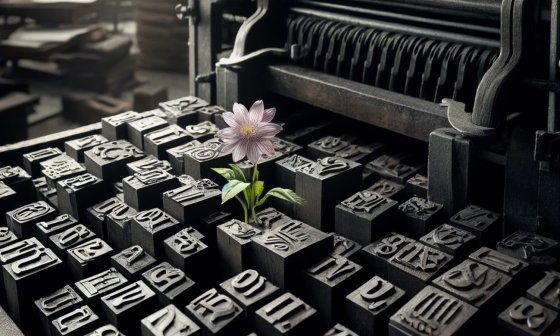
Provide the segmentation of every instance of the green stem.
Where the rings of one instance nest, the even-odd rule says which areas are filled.
[[[251,186],[251,200],[250,209],[253,221],[255,225],[259,224],[257,220],[256,211],[256,205],[258,201],[258,198],[254,191],[254,186],[255,184],[258,180],[258,161],[253,167],[252,181]]]
[[[248,208],[238,196],[235,196],[235,197],[239,202],[243,209],[244,213],[244,222],[247,223],[248,223],[248,217],[249,219],[248,212]]]

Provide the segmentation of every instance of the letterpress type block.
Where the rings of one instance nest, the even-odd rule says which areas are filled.
[[[175,174],[184,174],[184,154],[194,147],[198,146],[202,143],[196,140],[192,140],[182,145],[171,148],[166,151],[168,159],[172,167]]]
[[[210,246],[216,246],[217,227],[222,224],[227,222],[234,218],[231,213],[222,211],[217,211],[203,218],[199,223],[197,227],[204,236],[205,238],[205,243]]]
[[[51,293],[35,301],[35,305],[38,311],[41,325],[41,332],[46,335],[51,335],[51,324],[52,320],[84,304],[83,300],[71,286],[67,285],[62,288]]]
[[[91,206],[103,200],[106,196],[109,187],[103,181],[91,174],[86,173],[71,178],[59,181],[57,185],[58,207],[60,212],[72,215],[75,218],[80,221],[86,221],[86,211],[87,207]]]
[[[5,183],[0,182],[0,213],[4,213],[15,208],[19,207],[18,196],[16,192],[11,188],[4,184]],[[6,216],[0,216],[0,224],[5,225]]]
[[[211,139],[191,149],[184,154],[184,173],[198,180],[204,178],[217,178],[220,176],[211,170],[211,168],[228,166],[226,165],[231,162],[231,155],[223,153],[221,150],[222,142],[218,139]]]
[[[500,306],[508,289],[511,278],[503,273],[494,270],[486,266],[471,260],[466,260],[457,266],[452,268],[433,281],[433,285],[443,290],[480,309],[481,311],[490,312],[493,316],[499,312],[494,309]]]
[[[210,274],[206,268],[206,263],[208,262],[210,255],[210,251],[207,245],[197,239],[188,233],[186,229],[179,232],[164,240],[164,248],[166,259],[173,265],[184,271],[189,277],[198,282],[202,282],[208,278]]]
[[[5,166],[0,168],[0,182],[5,184],[16,192],[22,197],[25,197],[27,193],[32,193],[34,187],[31,176],[25,171],[19,167]]]
[[[399,212],[399,216],[403,222],[403,231],[407,233],[414,238],[418,238],[435,229],[442,215],[442,205],[417,197],[413,197],[398,207]]]
[[[418,173],[425,165],[416,156],[406,153],[399,153],[391,152],[380,156],[369,163],[365,166],[365,170],[371,171],[376,177],[388,179],[404,185],[406,180]]]
[[[501,253],[495,250],[490,249],[486,247],[481,247],[481,248],[469,255],[469,259],[485,265],[506,274],[512,278],[514,283],[523,282],[523,287],[526,287],[526,281],[529,275],[528,273],[529,269],[529,264],[519,259],[517,259]]]
[[[52,321],[52,336],[76,336],[83,335],[94,330],[101,325],[101,318],[93,312],[88,306],[83,306],[78,308],[77,308]]]
[[[138,112],[129,111],[114,116],[101,119],[102,129],[102,135],[110,141],[114,141],[127,138],[127,123],[136,120],[143,118]]]
[[[384,149],[386,147],[385,144],[377,142],[372,142],[365,144],[350,144],[344,148],[336,151],[334,155],[342,158],[357,162],[364,164],[368,162],[372,159],[380,154]]]
[[[279,288],[262,276],[257,271],[250,269],[248,269],[221,283],[220,286],[225,293],[230,297],[243,309],[246,319],[248,319],[248,324],[252,325],[254,321],[254,312],[277,297],[280,293]]]
[[[331,255],[310,267],[304,273],[303,280],[306,296],[312,306],[316,308],[321,317],[322,324],[329,325],[335,321],[337,313],[340,312],[340,308],[344,302],[344,297],[359,285],[361,281],[361,266],[343,257]]]
[[[28,238],[36,234],[36,223],[44,221],[48,221],[56,218],[56,210],[43,201],[37,201],[39,202],[32,203],[6,213],[6,218],[7,224],[11,231],[19,238]]]
[[[477,239],[473,234],[453,226],[447,224],[443,224],[424,236],[420,238],[420,242],[454,256],[458,256],[462,257],[473,250],[473,249],[477,244]]]
[[[359,259],[359,253],[362,248],[361,245],[351,240],[339,235],[335,234],[333,235],[334,241],[334,249],[332,255],[340,256],[346,258],[355,262]]]
[[[114,268],[129,279],[134,280],[138,280],[143,272],[152,267],[156,264],[156,260],[150,255],[139,245],[134,245],[111,257],[111,263]]]
[[[540,268],[548,268],[555,265],[557,261],[558,251],[558,243],[551,239],[532,233],[522,231],[518,231],[497,243],[497,250],[503,253],[522,260],[528,263],[532,266]]]
[[[336,152],[345,148],[351,144],[343,139],[343,137],[333,136],[327,136],[311,143],[307,147],[307,151],[312,158],[317,159],[330,156],[335,156]]]
[[[310,225],[323,231],[332,231],[334,220],[334,210],[336,205],[345,199],[361,189],[362,177],[362,166],[357,163],[343,159],[331,157],[327,157],[318,161],[314,166],[298,169],[296,176],[296,183],[295,192],[306,200],[306,205],[296,207],[296,218],[305,222]]]
[[[181,98],[165,102],[159,104],[159,108],[165,112],[170,115],[170,122],[179,125],[180,127],[184,127],[189,124],[195,124],[198,120],[198,109],[208,106],[207,102],[199,98],[191,96]]]
[[[216,105],[208,105],[210,106],[203,107],[198,109],[198,118],[199,122],[209,121],[211,122],[215,122],[216,118],[215,120],[216,115],[220,115],[226,111],[223,107]]]
[[[123,249],[130,246],[132,237],[131,231],[132,229],[131,218],[137,214],[137,210],[123,203],[121,205],[113,209],[106,217],[107,234],[107,241],[117,249]]]
[[[0,227],[0,248],[7,246],[14,242],[18,240],[17,236],[6,227]]]
[[[110,264],[110,257],[114,250],[105,242],[99,238],[95,238],[68,250],[67,251],[67,259],[69,268],[74,279],[82,279],[98,273],[104,269],[108,268]]]
[[[37,232],[36,237],[44,244],[48,244],[49,237],[54,234],[59,233],[77,224],[76,219],[71,216],[67,214],[57,216],[54,220],[40,222],[36,224]]]
[[[109,269],[79,281],[75,283],[75,287],[80,295],[86,300],[91,307],[98,309],[100,303],[100,299],[103,295],[121,288],[129,283],[126,277],[125,277],[114,268],[109,268]]]
[[[473,318],[477,312],[476,308],[457,299],[433,287],[427,286],[411,300],[394,314],[390,319],[389,326],[389,334],[393,336],[426,335],[438,335],[442,336],[461,335],[471,335]]]
[[[291,220],[292,219],[274,208],[267,208],[258,212],[256,218],[258,226],[267,229],[273,229]]]
[[[19,241],[15,240],[0,248],[0,266],[8,264],[25,257],[31,253],[38,248],[45,248],[36,238],[30,238],[28,239]],[[0,292],[0,302],[5,305],[6,299],[6,293],[3,280],[3,272],[0,271]]]
[[[45,177],[41,177],[33,180],[33,184],[35,188],[35,192],[37,196],[37,200],[41,200],[46,202],[50,205],[56,208],[58,205],[57,195],[56,188],[49,185]],[[17,202],[21,204],[21,201]]]
[[[410,197],[417,197],[427,199],[428,195],[428,180],[426,176],[419,174],[417,174],[412,177],[406,181],[406,188],[408,193]]]
[[[235,219],[226,223],[222,224],[217,227],[217,244],[218,256],[223,265],[220,268],[225,276],[231,276],[239,273],[252,265],[252,260],[253,252],[251,244],[251,238],[262,233],[260,229]]]
[[[141,320],[141,330],[142,336],[170,336],[174,335],[187,336],[194,336],[201,335],[199,327],[189,318],[185,315],[174,305],[169,305],[146,317]]]
[[[162,207],[162,195],[165,191],[179,187],[180,183],[176,177],[163,170],[152,170],[138,173],[123,179],[124,198],[126,203],[130,205],[139,211],[147,210],[156,207]]]
[[[181,222],[187,225],[192,225],[196,223],[201,219],[211,214],[221,206],[221,192],[218,185],[209,179],[202,179],[180,187],[176,189],[170,190],[163,193],[163,209],[172,216]]]
[[[395,255],[389,261],[387,279],[394,284],[400,287],[406,289],[407,298],[410,298],[416,294],[423,288],[433,279],[444,271],[452,259],[452,256],[435,249],[429,247],[419,242],[414,242],[405,246]]]
[[[132,243],[142,246],[145,251],[156,258],[162,258],[164,255],[163,240],[173,234],[179,231],[181,227],[180,223],[175,219],[160,209],[155,208],[150,210],[140,212],[132,218],[131,229],[131,239]]]
[[[317,327],[318,317],[317,311],[297,297],[290,293],[286,293],[258,310],[255,315],[255,327],[258,333],[264,335],[308,335],[313,334]]]
[[[363,245],[367,245],[377,238],[389,231],[392,219],[397,205],[397,202],[368,190],[356,193],[336,206],[335,213],[335,232],[345,237],[353,240]]]
[[[155,307],[157,307],[157,300],[156,295],[144,282],[140,280],[106,295],[101,298],[103,314],[108,320],[112,324],[125,333],[132,335],[140,335],[140,325],[139,320],[145,315],[147,311],[151,311]]]
[[[540,281],[533,286],[527,290],[527,296],[533,300],[552,309],[556,311],[560,311],[560,273],[552,271],[549,271]]]
[[[29,250],[27,254],[21,258],[3,266],[3,272],[4,284],[6,292],[7,308],[15,322],[21,326],[32,322],[33,318],[32,309],[33,301],[47,294],[62,285],[60,274],[62,274],[63,266],[62,262],[52,251],[41,246],[37,246]]]
[[[474,205],[470,205],[450,218],[450,224],[470,232],[479,238],[484,244],[491,245],[496,241],[501,234],[500,219],[500,215],[498,214]]]
[[[333,328],[329,329],[324,335],[325,336],[358,336],[358,334],[357,334],[351,330],[340,324],[336,324]]]
[[[109,324],[100,327],[85,336],[126,336],[115,327]]]
[[[64,258],[66,250],[76,246],[83,243],[96,237],[95,233],[90,230],[82,224],[77,224],[49,237],[49,245],[53,250],[60,258]]]
[[[115,210],[119,211],[118,210],[124,207],[128,207],[124,202],[120,200],[116,197],[112,197],[91,207],[86,210],[87,216],[87,222],[89,226],[97,235],[103,239],[107,239],[107,229],[106,216]]]
[[[192,140],[186,131],[182,128],[176,125],[171,125],[149,133],[144,136],[144,149],[147,153],[155,156],[160,159],[167,159],[166,152],[169,149],[180,145]]]
[[[119,181],[128,174],[126,165],[131,162],[139,160],[145,156],[142,151],[128,142],[123,140],[119,140],[106,143],[95,147],[85,152],[85,165],[90,173],[107,182],[112,182]]]
[[[197,140],[203,142],[210,139],[214,137],[219,128],[210,121],[205,121],[200,123],[186,126],[185,129],[188,134],[192,139]]]
[[[383,278],[387,279],[388,260],[399,252],[402,248],[410,243],[414,242],[414,240],[406,237],[397,233],[389,233],[384,237],[366,246],[362,250],[362,259],[367,268],[372,270],[374,274],[378,275]]]
[[[189,303],[186,308],[188,314],[192,316],[201,327],[203,331],[203,335],[230,335],[238,333],[242,317],[242,310],[232,299],[225,295],[220,293],[215,289],[210,289]]]
[[[84,155],[85,151],[110,141],[101,135],[95,134],[91,135],[77,139],[65,142],[65,150],[66,154],[78,162],[84,162]]]
[[[143,149],[144,135],[157,130],[165,127],[169,125],[167,121],[160,117],[156,116],[150,116],[144,118],[131,121],[127,123],[127,127],[128,137],[129,141],[138,148]]]
[[[344,317],[346,322],[353,327],[355,331],[364,336],[370,336],[382,334],[387,334],[389,319],[394,312],[399,309],[404,301],[405,292],[399,288],[377,276],[374,277],[346,296],[344,307]]]
[[[500,331],[509,335],[521,336],[547,335],[550,330],[558,321],[558,314],[552,310],[543,306],[538,303],[526,298],[521,297],[502,312],[498,317],[498,324]]]
[[[318,261],[332,251],[333,247],[333,239],[332,234],[328,234],[300,222],[293,220],[277,228],[263,233],[263,234],[252,237],[253,257],[255,268],[260,270],[264,276],[283,289],[289,288],[293,285],[297,279],[298,271],[303,269]]]
[[[370,187],[368,189],[381,195],[387,198],[397,200],[401,200],[403,194],[404,186],[393,181],[385,179],[381,179],[376,182]]]
[[[142,274],[143,279],[156,293],[159,301],[162,305],[177,304],[187,302],[193,298],[196,291],[197,291],[197,287],[194,281],[187,277],[183,271],[170,265],[169,263],[164,262],[148,270]]]
[[[61,150],[57,148],[49,147],[38,150],[24,154],[23,157],[23,166],[26,172],[30,175],[35,177],[40,175],[42,169],[39,163],[62,154]]]
[[[298,154],[294,154],[285,158],[275,161],[274,174],[274,178],[277,184],[289,189],[295,190],[296,170],[314,165],[314,161],[308,159]],[[278,201],[274,200],[274,206],[288,216],[294,216],[295,211],[295,207],[293,204],[279,200]]]
[[[128,171],[132,175],[138,173],[149,171],[158,170],[162,170],[167,172],[171,172],[172,170],[171,164],[165,160],[160,160],[153,156],[150,155],[140,160],[136,161],[127,164]]]
[[[42,173],[46,178],[47,182],[51,187],[56,188],[56,183],[61,180],[69,178],[86,173],[86,169],[75,160],[65,154],[63,154],[42,162],[40,164],[42,168]]]

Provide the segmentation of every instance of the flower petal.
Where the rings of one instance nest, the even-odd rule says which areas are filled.
[[[219,130],[216,134],[216,137],[222,139],[235,139],[241,137],[241,135],[236,128],[235,128],[230,127]]]
[[[249,120],[253,123],[255,124],[261,122],[263,118],[264,110],[264,104],[262,100],[259,100],[254,103],[250,109],[249,114]]]
[[[222,116],[225,122],[231,127],[237,127],[240,125],[235,117],[235,114],[231,112],[226,112],[222,114]]]
[[[230,142],[225,142],[221,148],[221,153],[228,154],[233,152],[233,151],[239,143],[234,141]]]
[[[241,141],[237,143],[237,145],[233,150],[233,160],[234,162],[238,162],[242,160],[247,154],[247,142]]]
[[[260,154],[271,156],[275,154],[275,150],[271,140],[266,139],[256,143],[257,146],[259,150]]]
[[[234,103],[233,107],[233,111],[235,120],[239,126],[240,125],[247,124],[249,121],[249,116],[248,118],[249,113],[247,109],[244,105],[238,103]]]
[[[248,145],[247,150],[247,156],[250,162],[256,165],[261,155],[259,152],[259,150],[257,144],[259,143],[252,143]]]
[[[276,112],[276,108],[271,108],[264,110],[262,121],[263,122],[270,122],[274,119]]]
[[[272,123],[259,123],[256,128],[255,130],[254,137],[257,138],[272,138],[282,131],[282,127],[280,125]]]

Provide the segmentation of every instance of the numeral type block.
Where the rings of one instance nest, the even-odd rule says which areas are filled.
[[[113,116],[101,119],[102,131],[102,135],[110,141],[114,141],[127,138],[128,132],[127,123],[143,118],[138,112],[129,111]]]
[[[162,258],[164,254],[163,240],[173,234],[179,231],[182,225],[175,219],[160,209],[155,208],[150,210],[140,212],[132,218],[131,229],[131,240],[133,244],[139,245],[147,252],[151,255],[157,258]]]
[[[78,162],[84,162],[84,152],[99,145],[109,142],[109,140],[101,135],[95,134],[91,135],[77,139],[65,142],[65,150],[66,154]]]
[[[471,335],[473,318],[477,312],[476,308],[461,301],[433,287],[427,286],[411,300],[394,314],[390,319],[389,326],[389,334],[396,336],[423,335],[438,335],[442,336],[461,335]]]
[[[261,234],[261,230],[255,227],[235,219],[217,226],[217,244],[218,256],[223,265],[220,268],[225,276],[231,276],[239,273],[251,266],[252,264],[253,251],[251,243],[251,238]]]
[[[176,124],[181,127],[185,127],[185,126],[190,124],[194,124],[198,122],[198,110],[209,105],[207,102],[199,98],[191,96],[180,98],[175,100],[164,102],[159,104],[159,108],[168,114],[170,122]]]
[[[137,173],[123,179],[124,198],[125,202],[139,211],[146,210],[156,207],[162,207],[162,195],[165,191],[179,187],[180,183],[176,177],[163,170],[153,170]]]
[[[386,279],[388,275],[388,260],[399,252],[405,246],[415,241],[397,233],[389,233],[384,237],[366,246],[362,250],[362,259],[367,268],[372,270],[374,274]]]
[[[52,321],[52,336],[76,336],[83,335],[92,331],[101,325],[101,318],[92,311],[88,306],[83,306],[69,312],[62,316]]]
[[[58,206],[60,212],[72,215],[75,218],[80,221],[86,221],[86,211],[87,207],[91,206],[103,200],[106,196],[109,187],[103,181],[91,174],[86,173],[71,178],[59,181],[56,186],[57,190]]]
[[[169,336],[173,335],[190,336],[194,336],[201,335],[199,327],[189,318],[185,315],[174,305],[169,305],[146,317],[141,320],[141,330],[142,336]]]
[[[35,301],[35,305],[38,311],[41,325],[41,332],[46,335],[51,335],[51,322],[55,319],[84,304],[83,300],[71,286],[67,285],[62,288],[51,293]]]
[[[59,233],[53,235],[49,237],[49,245],[57,255],[61,258],[65,258],[65,252],[69,249],[83,243],[96,237],[95,233],[90,230],[85,226],[81,224],[77,224]]]
[[[443,224],[424,236],[420,238],[420,242],[454,256],[464,256],[469,252],[471,252],[477,243],[476,236],[466,231],[447,224]]]
[[[543,278],[533,286],[527,290],[527,296],[535,301],[544,305],[556,311],[560,311],[560,273],[552,271],[546,272],[545,278]]]
[[[142,151],[128,142],[123,140],[116,140],[97,146],[85,152],[85,166],[90,173],[105,181],[110,182],[118,181],[127,175],[127,164],[134,161],[141,159],[145,156]]]
[[[221,204],[221,192],[218,185],[209,179],[201,179],[203,180],[193,181],[176,189],[170,190],[163,193],[163,209],[172,216],[181,222],[187,225],[197,224],[201,219],[213,213]]]
[[[530,335],[547,335],[550,330],[558,321],[558,314],[552,310],[541,305],[527,298],[521,297],[504,310],[498,317],[498,324],[500,331],[509,335],[521,336]]]
[[[169,125],[167,121],[160,117],[156,116],[150,116],[144,118],[131,121],[127,123],[127,127],[128,137],[129,141],[138,148],[143,149],[144,135],[149,133],[163,128]]]
[[[143,280],[156,292],[159,302],[163,305],[183,303],[193,299],[194,295],[198,288],[195,282],[185,275],[183,271],[170,265],[169,263],[164,262],[148,270],[142,274]]]
[[[404,300],[405,291],[399,288],[377,276],[374,277],[346,296],[345,300],[344,309],[345,319],[349,325],[352,325],[355,331],[361,335],[368,336],[383,334],[387,334],[389,318],[401,307]]]
[[[397,206],[397,202],[368,190],[356,193],[336,206],[335,213],[335,232],[345,237],[353,240],[363,245],[367,245],[383,234],[388,232]]]
[[[86,173],[86,169],[80,164],[75,160],[65,154],[62,154],[51,159],[44,161],[40,163],[42,169],[42,173],[46,178],[47,182],[50,187],[56,188],[56,183],[59,181]]]
[[[154,266],[158,262],[139,245],[134,245],[111,257],[111,263],[114,268],[129,279],[138,280],[143,272]]]
[[[110,264],[110,258],[114,250],[104,241],[99,238],[95,238],[82,244],[67,250],[67,260],[69,268],[74,279],[82,279],[98,273],[104,269],[108,268]]]
[[[328,256],[327,258],[312,266],[305,271],[303,281],[305,292],[310,304],[316,308],[321,317],[321,322],[330,325],[335,321],[337,313],[344,302],[344,297],[354,289],[361,281],[361,266],[343,257],[337,256]]]
[[[43,221],[48,221],[56,218],[56,210],[44,201],[37,201],[39,202],[32,203],[6,213],[6,220],[9,228],[18,238],[28,238],[36,234],[36,224]]]
[[[162,170],[167,172],[171,172],[172,170],[171,164],[165,160],[160,160],[153,156],[151,155],[137,161],[132,162],[127,165],[128,170],[131,175],[138,173],[142,173],[148,171],[158,170]]]
[[[193,140],[182,145],[171,148],[166,151],[168,159],[175,174],[184,174],[184,154],[190,150],[200,145],[201,145],[201,141]]]
[[[210,275],[205,266],[209,259],[210,253],[208,246],[190,234],[189,234],[187,230],[181,230],[172,236],[164,240],[164,249],[166,258],[173,265],[184,271],[189,277],[198,282],[203,282],[209,280],[208,277]]]
[[[231,335],[237,333],[241,324],[242,314],[242,309],[232,299],[225,295],[220,293],[214,288],[209,290],[193,300],[186,306],[187,312],[201,327],[204,335]]]
[[[442,210],[443,206],[439,204],[417,197],[413,197],[398,207],[399,212],[399,216],[403,222],[404,227],[402,231],[407,233],[414,238],[419,238],[424,235],[435,229],[440,220],[443,213]]]
[[[500,215],[490,211],[474,205],[470,205],[450,218],[450,224],[469,232],[470,232],[480,239],[483,244],[491,246],[496,241],[501,234],[500,219]]]
[[[345,199],[361,189],[362,179],[362,166],[354,162],[334,157],[328,157],[318,161],[313,166],[297,170],[295,192],[306,200],[306,205],[296,207],[296,218],[305,222],[314,227],[327,232],[332,231],[334,222],[334,210],[336,205]]]
[[[158,305],[156,295],[143,281],[137,281],[106,295],[101,298],[103,314],[111,324],[126,333],[132,335],[136,335],[140,334],[140,325],[138,322],[146,313]]]
[[[313,334],[317,327],[318,319],[317,311],[301,300],[290,293],[286,293],[258,310],[255,315],[255,327],[258,333],[264,335],[308,335]]]
[[[186,130],[176,125],[171,125],[149,133],[144,136],[144,150],[148,153],[160,159],[167,159],[166,152],[169,149],[180,145],[192,140]]]
[[[104,295],[123,287],[129,283],[126,277],[113,268],[109,268],[109,269],[79,281],[74,284],[77,291],[88,303],[92,307],[96,309],[100,306],[100,298]]]
[[[77,223],[76,219],[71,216],[67,214],[57,216],[54,220],[40,222],[36,224],[37,238],[44,244],[48,244],[50,236],[62,232],[71,227],[75,226]],[[0,242],[0,246],[2,245]]]
[[[401,288],[405,288],[407,293],[407,298],[414,296],[433,279],[444,271],[447,266],[452,260],[452,256],[418,242],[414,242],[405,246],[395,255],[389,259],[387,278],[388,280]]]
[[[303,223],[296,221],[291,221],[277,228],[252,237],[253,257],[255,268],[260,270],[265,276],[282,289],[290,288],[297,280],[298,271],[303,269],[318,261],[332,251],[333,247],[333,236],[323,232]]]
[[[212,171],[212,168],[219,167],[225,167],[229,163],[231,163],[231,155],[223,153],[221,149],[222,144],[220,140],[216,139],[211,139],[191,149],[184,154],[184,173],[198,180],[204,178],[208,178],[212,179],[216,178],[220,178],[218,174]]]
[[[42,169],[40,165],[41,162],[51,159],[62,154],[61,150],[57,148],[49,147],[38,150],[24,154],[23,157],[23,166],[26,172],[30,175],[35,177],[40,175]]]
[[[532,233],[522,231],[518,231],[507,237],[497,244],[497,250],[500,252],[522,260],[535,267],[548,268],[556,264],[558,253],[558,243],[551,239]]]

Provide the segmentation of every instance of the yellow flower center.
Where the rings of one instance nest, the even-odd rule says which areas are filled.
[[[254,128],[252,125],[246,124],[248,125],[243,125],[240,130],[241,134],[245,137],[247,137],[251,136],[254,132]]]

